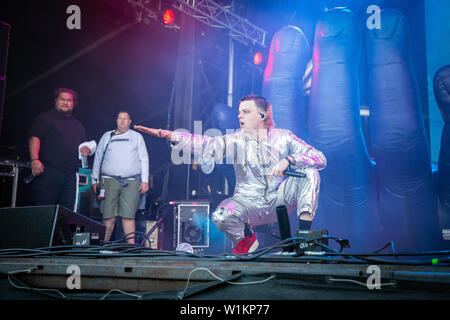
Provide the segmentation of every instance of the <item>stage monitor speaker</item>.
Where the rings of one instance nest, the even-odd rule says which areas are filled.
[[[175,248],[181,243],[189,243],[194,248],[209,248],[209,221],[210,207],[209,202],[199,201],[183,201],[177,204],[177,212],[175,218],[176,235]]]
[[[50,247],[62,245],[72,245],[74,234],[85,233],[90,233],[90,244],[98,244],[100,240],[104,239],[106,228],[103,224],[88,218],[59,205],[50,205],[48,206],[16,207],[17,208],[0,208],[0,249],[19,248],[25,248],[29,249],[45,247]]]
[[[8,51],[9,46],[10,30],[11,26],[3,21],[0,21],[0,135],[2,131],[3,113],[3,107],[5,98],[6,86],[6,79]]]

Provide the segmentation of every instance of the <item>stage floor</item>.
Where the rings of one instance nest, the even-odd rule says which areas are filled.
[[[34,250],[25,251],[0,257],[0,272],[2,276],[1,299],[160,299],[177,300],[181,299],[248,300],[297,300],[324,299],[328,300],[405,299],[411,300],[436,299],[450,299],[450,268],[448,264],[441,265],[430,257],[422,260],[413,260],[409,257],[397,258],[334,256],[304,256],[296,257],[291,254],[268,253],[244,256],[225,255],[205,256],[153,250],[136,251],[131,248],[127,251],[98,251],[94,248],[65,250],[43,256]]]

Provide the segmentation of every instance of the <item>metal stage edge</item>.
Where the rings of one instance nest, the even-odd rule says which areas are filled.
[[[179,292],[187,288],[191,289],[199,285],[215,282],[225,286],[228,278],[235,282],[259,279],[268,279],[267,284],[283,279],[293,285],[299,281],[304,284],[311,279],[315,279],[307,285],[311,288],[311,283],[321,286],[334,285],[346,290],[356,289],[368,294],[378,290],[370,290],[360,285],[365,283],[369,277],[368,268],[370,264],[332,263],[317,263],[292,257],[271,256],[257,261],[236,260],[236,258],[213,260],[205,258],[180,257],[128,258],[80,258],[74,257],[0,258],[0,272],[3,276],[12,275],[30,287],[67,290],[67,282],[71,274],[69,266],[79,266],[81,286],[78,290],[68,290],[82,292],[105,292],[116,289],[126,292],[139,292],[156,293],[174,290]],[[399,290],[404,293],[412,293],[417,298],[427,298],[426,293],[432,293],[429,298],[450,299],[450,266],[419,266],[388,264],[379,264],[381,284],[393,284],[389,290]],[[256,290],[252,299],[267,298],[263,293]],[[280,292],[272,299],[285,299],[286,295]],[[371,296],[359,295],[363,299]],[[230,296],[232,300],[240,297]],[[295,288],[301,289],[301,284]]]

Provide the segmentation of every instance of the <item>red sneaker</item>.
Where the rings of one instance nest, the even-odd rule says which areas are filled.
[[[241,255],[242,254],[250,253],[254,251],[258,248],[259,244],[253,231],[251,237],[247,236],[246,236],[239,242],[237,244],[232,253],[235,254]]]

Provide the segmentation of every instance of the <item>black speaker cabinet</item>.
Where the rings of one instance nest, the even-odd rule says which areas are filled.
[[[6,77],[7,67],[8,53],[10,33],[10,25],[0,20],[0,134],[2,130],[3,114],[3,107],[5,95],[6,87]]]
[[[75,233],[90,233],[90,244],[95,244],[104,239],[106,228],[103,224],[88,218],[59,205],[50,205],[48,206],[16,207],[17,208],[0,208],[0,249],[17,248],[35,248],[48,247],[73,244],[73,237]]]

